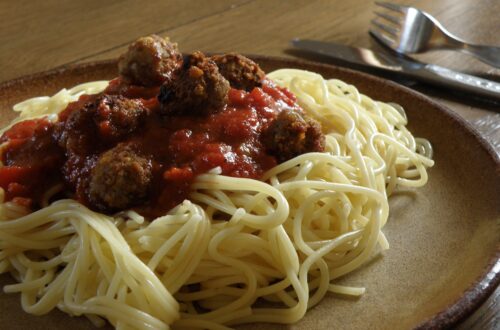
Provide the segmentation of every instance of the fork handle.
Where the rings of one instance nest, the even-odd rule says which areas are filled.
[[[431,64],[428,64],[413,72],[413,74],[423,80],[446,87],[452,87],[457,90],[465,91],[471,93],[481,96],[500,101],[500,83],[484,79],[474,76],[455,71],[439,66]]]
[[[441,39],[441,47],[447,49],[453,49],[475,56],[479,60],[493,67],[500,68],[500,47],[471,44],[453,35],[446,31],[442,31],[445,40]]]
[[[500,69],[500,47],[488,46],[469,44],[465,43],[461,50],[465,53],[471,54],[483,62]]]

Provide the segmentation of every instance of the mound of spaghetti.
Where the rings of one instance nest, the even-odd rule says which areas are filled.
[[[230,54],[207,57],[198,51],[183,58],[173,43],[153,35],[137,40],[119,60],[120,77],[112,81],[92,82],[63,90],[51,97],[37,97],[14,106],[21,116],[2,132],[0,176],[0,273],[10,273],[17,283],[3,287],[6,293],[20,293],[23,310],[39,316],[57,308],[73,316],[85,315],[98,327],[107,321],[119,329],[158,329],[181,328],[224,329],[238,324],[254,322],[295,323],[329,292],[358,296],[364,293],[364,288],[341,286],[335,280],[362,266],[377,253],[390,247],[382,231],[389,214],[388,197],[398,187],[419,187],[427,182],[427,168],[433,166],[431,146],[427,140],[414,138],[406,128],[407,118],[399,105],[379,102],[359,93],[354,86],[307,71],[286,68],[265,75],[256,64],[241,55]]]

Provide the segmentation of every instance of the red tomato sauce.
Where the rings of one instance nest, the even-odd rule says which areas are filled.
[[[144,154],[149,156],[152,162],[153,178],[148,201],[137,207],[137,211],[148,216],[159,216],[188,197],[190,186],[196,176],[219,166],[223,175],[258,179],[267,170],[276,165],[276,159],[267,153],[261,142],[261,134],[282,109],[295,109],[301,112],[294,96],[286,90],[278,87],[268,80],[264,81],[262,88],[255,88],[250,92],[234,89],[230,90],[228,103],[222,111],[206,116],[183,115],[163,116],[159,113],[159,105],[156,97],[158,93],[157,88],[142,88],[131,86],[123,86],[119,78],[112,81],[104,93],[120,94],[128,98],[138,98],[149,111],[144,124],[119,143],[132,143]],[[0,170],[0,185],[6,192],[7,201],[19,197],[24,198],[21,202],[25,203],[31,199],[36,206],[44,191],[57,183],[66,183],[67,190],[74,189],[74,183],[88,179],[100,154],[105,151],[105,145],[95,145],[95,150],[82,155],[69,154],[56,144],[52,136],[53,124],[45,119],[36,119],[22,122],[15,125],[3,134],[0,141],[5,143],[1,159],[4,165]],[[71,103],[59,116],[59,121],[65,121],[73,111],[77,111],[93,97],[85,95],[76,102]],[[86,190],[67,191],[74,198],[91,207]]]
[[[53,124],[46,119],[35,119],[17,123],[4,133],[0,139],[0,143],[7,142],[4,148],[2,148],[2,162],[4,166],[0,167],[0,185],[4,190],[8,201],[17,197],[17,201],[23,201],[22,205],[31,205],[32,199],[40,200],[45,190],[49,186],[54,182],[61,182],[61,175],[59,169],[65,159],[61,149],[53,142],[52,137]]]

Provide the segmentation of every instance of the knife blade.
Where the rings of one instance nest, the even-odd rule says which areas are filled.
[[[499,101],[500,101],[500,84],[496,82],[442,67],[437,65],[420,62],[407,57],[403,57],[374,51],[365,48],[353,47],[335,43],[301,39],[294,39],[290,42],[296,48],[342,60],[350,63],[397,73],[418,80],[456,90],[464,91]]]

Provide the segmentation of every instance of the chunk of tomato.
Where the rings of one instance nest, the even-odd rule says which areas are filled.
[[[18,123],[14,125],[5,132],[0,139],[0,141],[5,141],[17,139],[25,139],[29,138],[33,136],[36,130],[43,129],[52,124],[45,118],[40,119],[36,119],[23,121]]]
[[[11,183],[25,183],[29,181],[32,177],[34,173],[34,169],[29,167],[11,166],[0,167],[0,186],[6,191]]]

